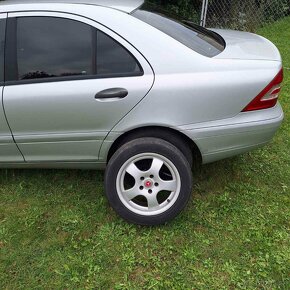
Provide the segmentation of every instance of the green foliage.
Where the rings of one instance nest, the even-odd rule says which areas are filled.
[[[290,4],[289,0],[264,0],[256,1],[252,0],[236,1],[223,1],[211,0],[210,3],[207,18],[207,23],[209,26],[229,28],[241,30],[249,30],[254,31],[258,28],[266,24],[277,20],[284,17],[289,14]]]
[[[183,18],[188,20],[189,19],[195,22],[199,22],[200,16],[201,5],[202,1],[196,0],[195,1],[189,0],[179,0],[175,1],[171,0],[167,1],[159,0],[150,0],[146,2],[149,2],[158,6],[159,7],[161,7],[167,11],[177,15]]]
[[[257,1],[253,0],[238,0],[234,1],[226,0],[222,1],[218,0],[209,0],[207,19],[207,26],[212,27],[229,28],[233,29],[254,31],[266,24],[282,18],[290,14],[290,4],[289,0],[261,0]],[[165,9],[173,12],[184,18],[193,20],[197,23],[199,23],[202,6],[202,0],[174,0],[176,1],[149,0],[149,2],[154,3],[161,6]]]
[[[259,6],[259,9],[263,19],[264,19],[264,22],[270,22],[275,21],[281,18],[281,16],[285,16],[290,14],[290,4],[289,0],[262,0]]]

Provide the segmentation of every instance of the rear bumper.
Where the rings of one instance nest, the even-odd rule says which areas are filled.
[[[279,103],[273,108],[254,112],[240,113],[236,117],[222,120],[204,123],[188,125],[177,128],[194,141],[200,150],[202,156],[202,160],[204,164],[212,162],[237,155],[267,144],[273,137],[283,121],[284,116],[283,111]]]

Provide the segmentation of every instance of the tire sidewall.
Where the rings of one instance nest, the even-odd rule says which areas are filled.
[[[165,141],[154,138],[144,138],[132,141],[122,146],[112,157],[107,167],[105,177],[105,182],[106,194],[110,204],[113,208],[121,217],[130,222],[142,225],[155,225],[162,224],[175,218],[184,208],[188,202],[191,194],[192,184],[192,176],[189,163],[181,152],[173,145]],[[161,155],[170,160],[175,166],[180,176],[181,182],[181,186],[179,196],[173,205],[166,211],[157,215],[146,216],[137,214],[131,211],[124,205],[119,197],[116,186],[116,182],[118,174],[121,168],[126,161],[135,156],[144,153],[153,153]]]

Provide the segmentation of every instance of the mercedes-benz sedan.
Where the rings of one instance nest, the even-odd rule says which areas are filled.
[[[106,169],[105,188],[109,202],[119,215],[128,221],[144,225],[161,224],[175,217],[186,205],[191,195],[192,183],[191,166],[197,162],[208,163],[249,151],[270,142],[282,121],[283,112],[278,101],[283,75],[281,58],[278,50],[269,40],[255,34],[228,30],[207,30],[188,21],[182,21],[171,18],[138,0],[98,0],[18,1],[0,1],[0,80],[2,99],[0,107],[0,168],[67,168]]]

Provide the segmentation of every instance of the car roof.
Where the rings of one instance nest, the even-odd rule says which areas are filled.
[[[4,5],[23,4],[34,4],[45,3],[47,4],[52,3],[56,3],[79,4],[94,5],[107,7],[116,9],[129,13],[139,8],[144,2],[144,0],[3,0],[5,1],[0,1],[0,5]]]

